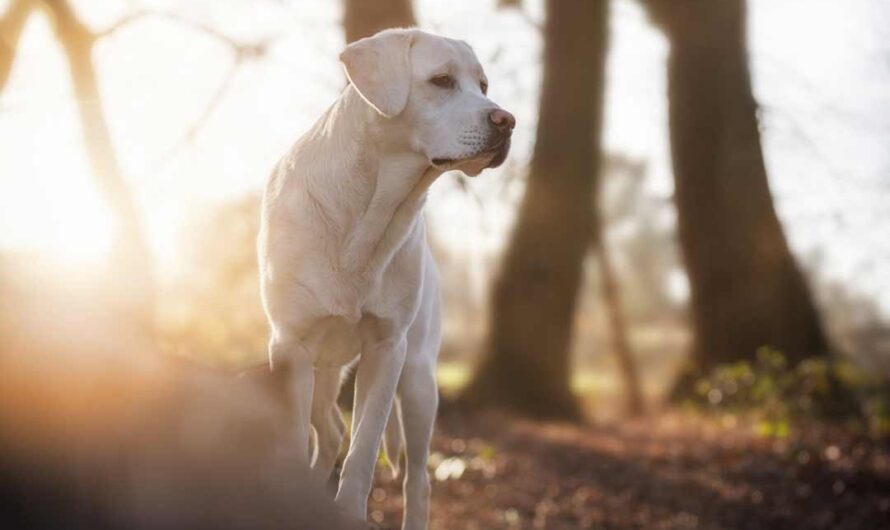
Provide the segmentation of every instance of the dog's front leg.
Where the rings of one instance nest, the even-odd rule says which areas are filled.
[[[309,467],[309,438],[311,426],[311,410],[314,380],[313,360],[309,351],[297,338],[275,335],[269,342],[269,358],[274,372],[280,372],[286,377],[288,397],[291,407],[291,425],[288,443],[284,451],[285,455],[302,465]]]
[[[356,224],[345,243],[340,259],[340,267],[346,272],[359,275],[360,281],[364,279],[366,269],[374,254],[377,247],[384,235],[398,205],[398,197],[384,191],[378,190],[374,195],[365,212]]]
[[[404,197],[392,193],[392,190],[377,189],[369,206],[347,241],[342,254],[341,267],[358,275],[361,281],[379,277],[408,236],[417,216],[425,201],[426,193],[430,186],[442,172],[432,168],[425,171]]]
[[[380,240],[371,253],[364,271],[364,278],[379,278],[392,261],[396,253],[406,241],[413,230],[426,198],[427,191],[440,172],[434,169],[427,170],[405,198],[394,211]]]
[[[406,355],[406,341],[402,338],[396,340],[383,340],[367,346],[361,355],[356,376],[356,388],[352,424],[352,438],[349,451],[345,460],[336,502],[349,514],[362,519],[366,517],[367,499],[372,484],[373,474],[384,428],[390,412],[396,388]]]

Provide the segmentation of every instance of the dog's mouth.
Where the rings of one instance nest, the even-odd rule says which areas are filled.
[[[438,169],[446,170],[451,169],[460,164],[474,160],[481,160],[490,157],[483,169],[494,168],[500,166],[505,160],[508,154],[510,147],[510,138],[508,137],[496,145],[473,155],[463,158],[431,158],[431,164]]]
[[[496,148],[494,156],[491,160],[487,166],[487,168],[495,168],[501,165],[505,160],[509,152],[511,144],[511,140],[508,136],[501,144],[501,145]]]

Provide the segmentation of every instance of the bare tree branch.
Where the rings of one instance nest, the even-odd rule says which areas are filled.
[[[460,191],[470,197],[481,211],[485,209],[485,203],[479,193],[470,186],[466,177],[458,172],[453,172],[454,178],[453,180]]]
[[[255,57],[263,55],[274,39],[269,38],[254,42],[247,43],[236,40],[215,28],[197,21],[174,13],[153,11],[138,11],[120,19],[109,27],[95,34],[96,39],[107,37],[132,24],[150,18],[156,18],[175,23],[211,38],[228,47],[237,57]]]
[[[122,29],[137,22],[145,19],[150,13],[143,11],[138,11],[121,18],[110,26],[96,33],[95,36],[98,39],[104,38],[112,35]]]
[[[228,92],[232,84],[243,61],[236,56],[236,60],[232,64],[223,79],[197,119],[192,124],[174,145],[163,155],[159,158],[155,164],[155,170],[159,169],[164,166],[173,159],[188,146],[193,143]]]
[[[525,9],[520,7],[518,10],[519,13],[525,22],[530,26],[535,29],[540,33],[544,32],[543,24],[533,18],[529,12]]]
[[[247,61],[265,56],[271,46],[280,36],[267,38],[253,42],[241,42],[210,26],[174,13],[150,11],[138,11],[122,18],[107,28],[95,34],[96,39],[105,38],[130,25],[151,18],[161,19],[177,24],[213,39],[230,49],[234,57],[232,64],[196,121],[190,126],[182,136],[155,164],[155,169],[162,167],[193,142],[228,92],[240,67]]]

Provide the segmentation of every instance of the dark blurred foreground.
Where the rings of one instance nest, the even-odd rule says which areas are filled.
[[[108,301],[81,300],[68,287],[5,284],[0,311],[0,528],[178,529],[344,529],[365,527],[341,518],[323,488],[308,481],[306,473],[287,452],[286,436],[287,414],[277,400],[258,383],[158,356],[136,330],[127,328],[99,307]]]

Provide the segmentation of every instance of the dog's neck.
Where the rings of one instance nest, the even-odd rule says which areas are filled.
[[[341,209],[350,206],[343,202],[353,200],[367,204],[375,193],[383,191],[388,194],[399,194],[400,190],[410,190],[431,167],[427,157],[412,147],[409,127],[397,118],[385,118],[372,108],[350,84],[309,133],[310,139],[324,146],[323,152],[335,157],[325,166],[326,172],[306,175],[307,183],[325,208],[333,214],[344,213]],[[325,197],[332,190],[351,190],[348,197],[341,194]]]
[[[408,127],[397,118],[384,118],[365,102],[353,87],[349,85],[310,134],[310,139],[324,146],[322,152],[334,154],[330,165],[334,171],[309,176],[308,187],[315,200],[324,208],[326,216],[336,224],[343,236],[339,262],[342,268],[363,275],[375,275],[388,265],[393,256],[409,237],[418,218],[429,187],[442,172],[433,168],[426,157],[412,148]]]

